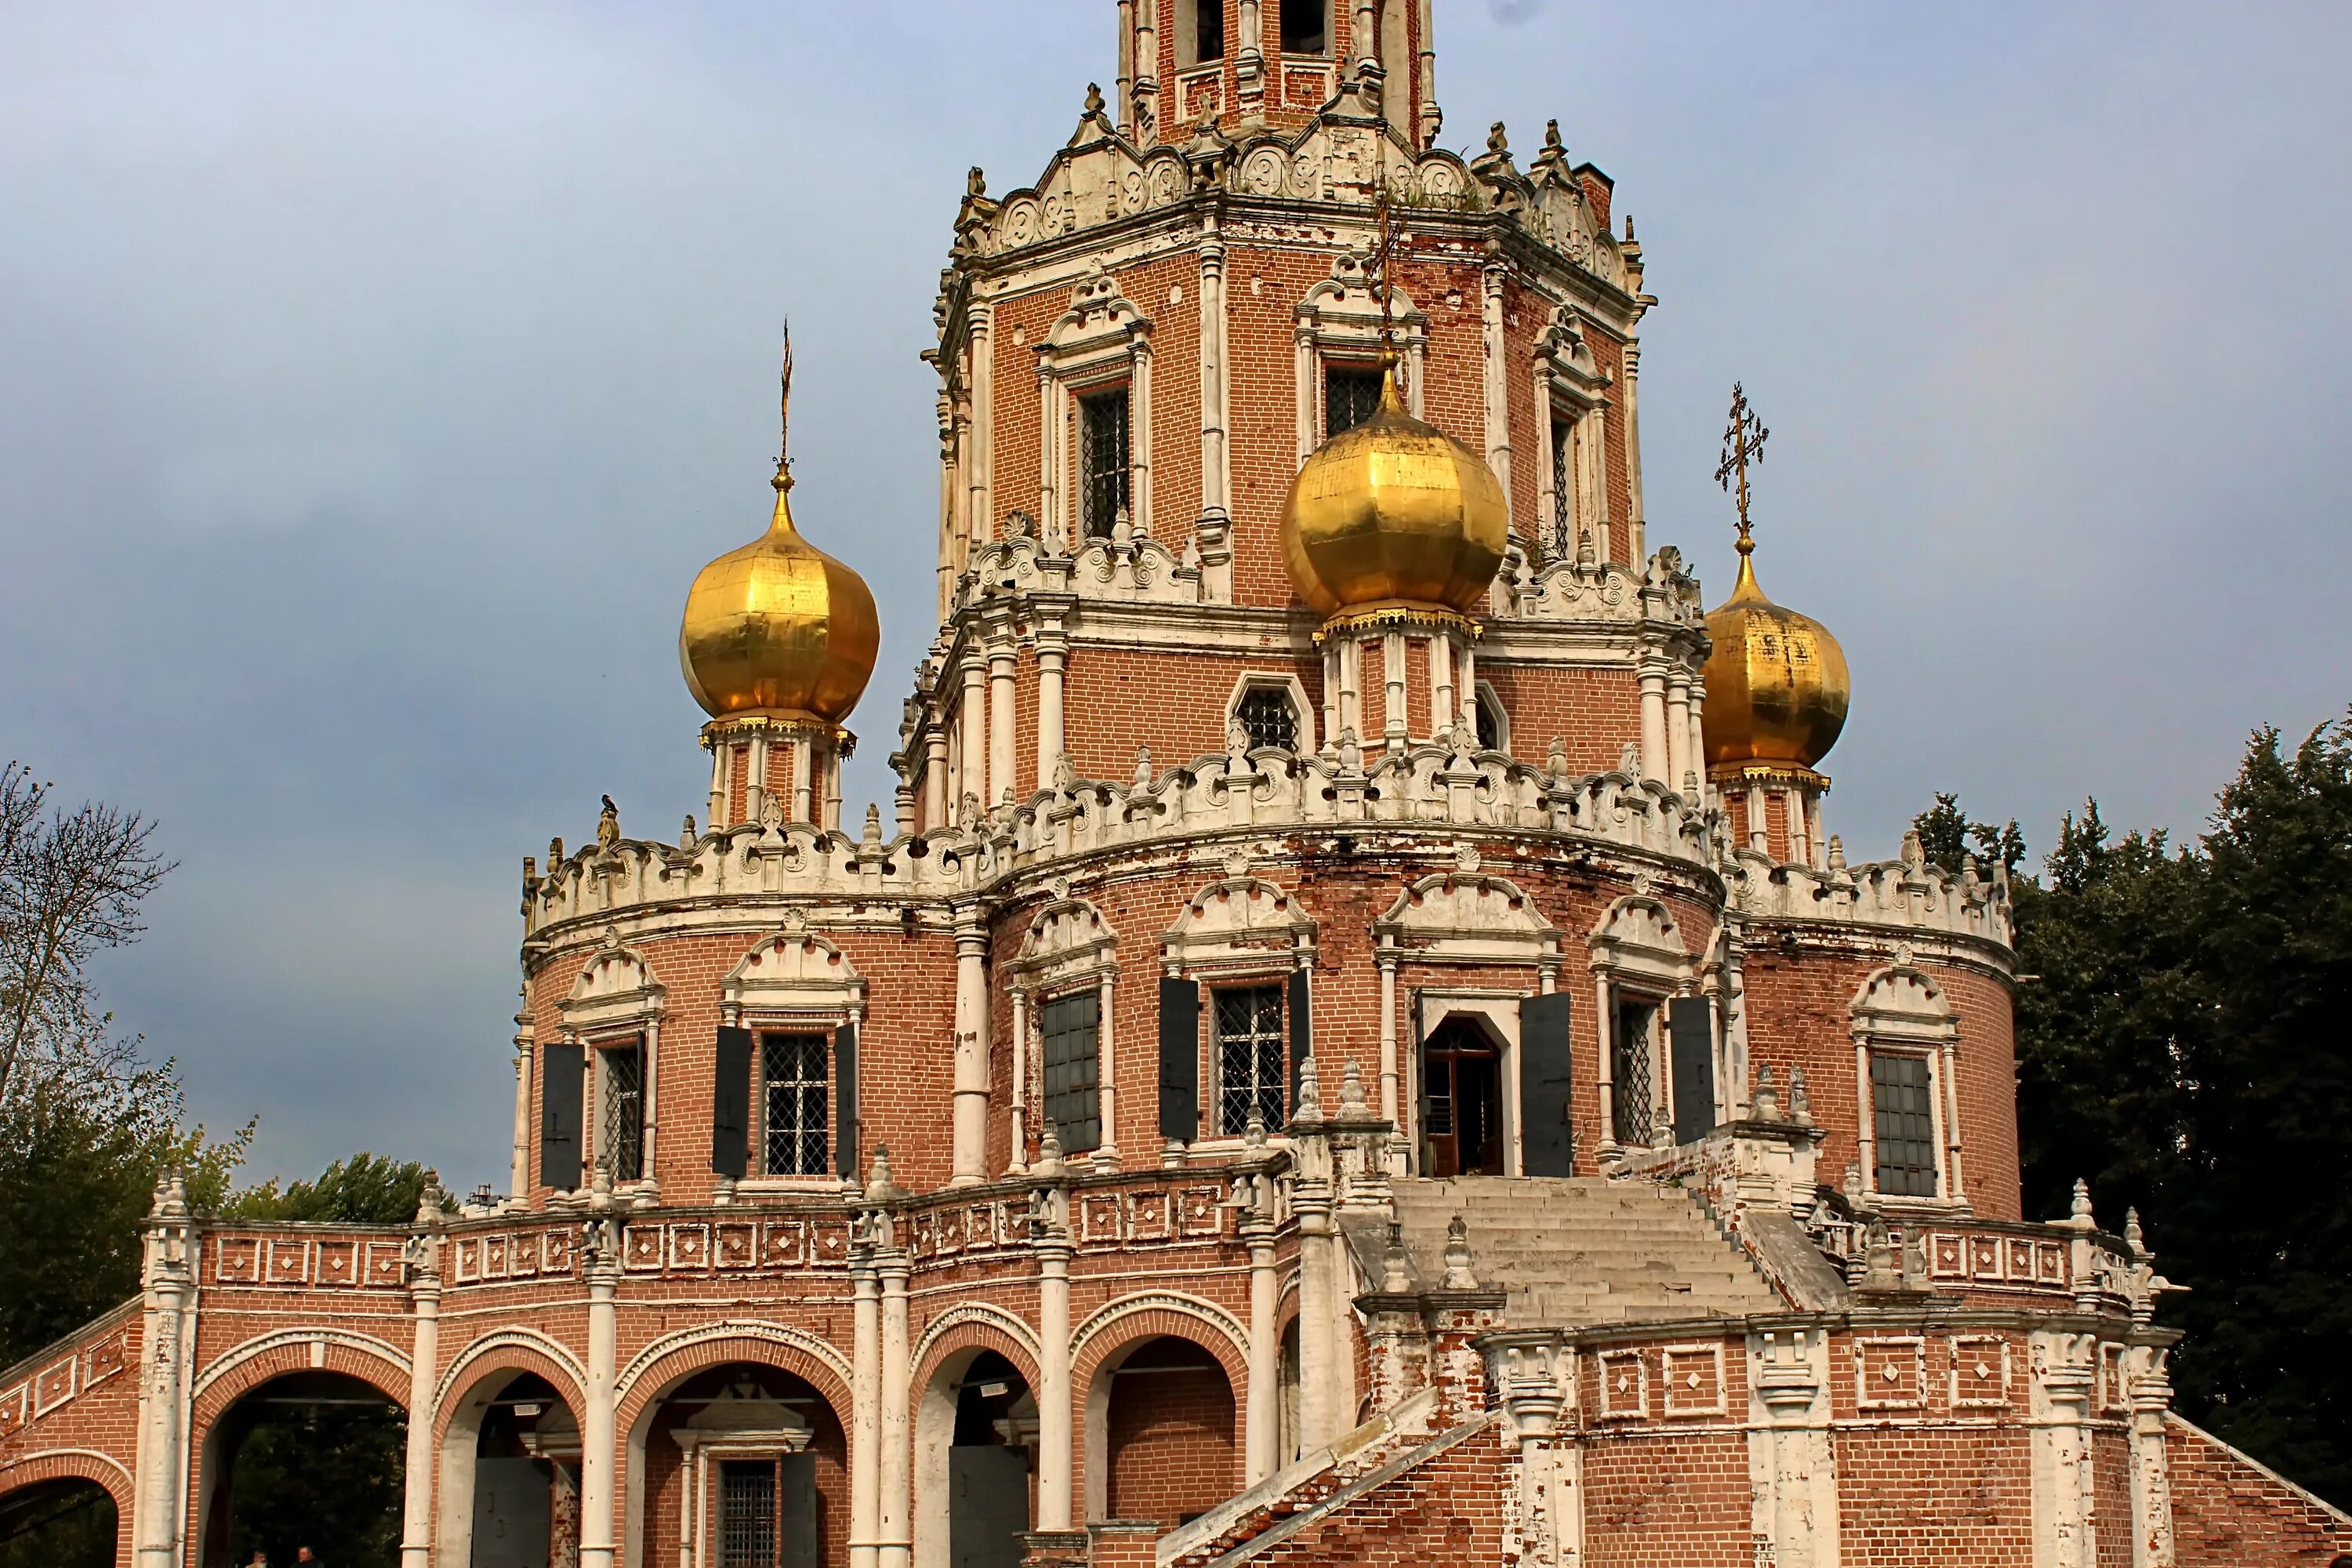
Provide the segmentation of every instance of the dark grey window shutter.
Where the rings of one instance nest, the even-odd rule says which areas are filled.
[[[1312,1050],[1312,1042],[1309,972],[1301,968],[1293,970],[1287,977],[1286,1003],[1290,1045],[1289,1106],[1294,1119],[1300,1110],[1298,1090],[1301,1066]]]
[[[814,1453],[804,1452],[783,1455],[779,1461],[782,1511],[781,1525],[781,1568],[822,1568],[820,1524]]]
[[[1714,1077],[1714,1016],[1712,1001],[1704,996],[1676,997],[1670,1001],[1668,1018],[1675,1143],[1689,1144],[1706,1137],[1717,1125]]]
[[[1159,1084],[1159,1126],[1161,1136],[1188,1145],[1200,1136],[1200,1070],[1199,1020],[1202,990],[1196,981],[1162,976],[1159,984],[1160,1067]]]
[[[1522,1169],[1529,1177],[1565,1177],[1572,1174],[1570,996],[1564,992],[1525,998],[1520,1005],[1520,1093],[1522,1121]]]
[[[858,1165],[857,1034],[856,1022],[845,1022],[835,1030],[835,1103],[837,1108],[836,1143],[836,1173],[848,1179],[856,1177]]]
[[[542,1048],[541,1181],[551,1189],[568,1191],[581,1187],[583,1175],[583,1087],[586,1060],[585,1047],[575,1044],[553,1043]]]
[[[723,1026],[718,1030],[715,1058],[711,1167],[714,1173],[739,1179],[747,1175],[748,1163],[752,1036],[748,1029]]]

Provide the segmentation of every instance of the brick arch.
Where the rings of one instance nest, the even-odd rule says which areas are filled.
[[[845,1363],[837,1349],[814,1335],[779,1325],[738,1322],[686,1331],[654,1342],[634,1359],[624,1376],[615,1411],[615,1431],[633,1434],[652,1406],[673,1386],[696,1373],[730,1363],[746,1363],[773,1367],[802,1378],[825,1400],[845,1434],[854,1429],[854,1401]]]
[[[215,1358],[199,1378],[192,1405],[191,1437],[198,1441],[233,1404],[268,1381],[289,1374],[320,1371],[342,1373],[370,1385],[406,1413],[410,1396],[408,1357],[385,1342],[348,1331],[306,1329],[278,1331],[250,1339]]]
[[[129,1470],[113,1457],[96,1450],[74,1448],[46,1450],[0,1467],[0,1497],[26,1487],[61,1480],[83,1480],[100,1487],[110,1497],[116,1512],[115,1549],[114,1559],[118,1568],[128,1568],[133,1559],[132,1540],[134,1481]]]
[[[1034,1394],[1041,1379],[1036,1363],[1037,1348],[1033,1335],[1015,1335],[1011,1325],[1019,1321],[1010,1314],[989,1310],[967,1312],[967,1303],[946,1309],[919,1340],[909,1387],[917,1397],[929,1385],[943,1363],[950,1356],[967,1350],[992,1350],[1006,1357],[1027,1383]],[[940,1321],[952,1317],[957,1320],[940,1327]]]
[[[1116,1300],[1090,1316],[1075,1337],[1081,1342],[1073,1355],[1072,1384],[1075,1395],[1082,1401],[1105,1362],[1140,1341],[1164,1336],[1186,1340],[1207,1351],[1225,1372],[1239,1410],[1245,1402],[1248,1379],[1246,1352],[1241,1341],[1247,1331],[1223,1308],[1204,1300],[1165,1292],[1153,1292]]]
[[[467,1396],[488,1379],[529,1373],[541,1377],[556,1389],[577,1422],[584,1415],[585,1396],[577,1368],[555,1358],[548,1351],[503,1331],[479,1339],[461,1352],[443,1377],[435,1395],[433,1436],[437,1451]]]

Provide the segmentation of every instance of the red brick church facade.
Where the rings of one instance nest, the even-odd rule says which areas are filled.
[[[274,1389],[363,1384],[407,1413],[406,1568],[1240,1564],[2032,1564],[2036,1568],[2325,1563],[2352,1548],[2352,1521],[2171,1414],[2158,1277],[2135,1222],[2020,1213],[2008,883],[2000,869],[1848,860],[1822,826],[1819,756],[1739,752],[1767,700],[1725,694],[1725,636],[1675,550],[1646,540],[1637,393],[1643,260],[1605,175],[1548,137],[1523,167],[1498,125],[1477,158],[1441,151],[1430,0],[1117,0],[1118,71],[1034,185],[992,197],[975,170],[940,291],[939,627],[898,731],[898,799],[844,828],[839,792],[863,584],[825,576],[803,700],[735,700],[688,649],[712,771],[701,824],[527,860],[510,1198],[425,1211],[412,1227],[241,1226],[195,1218],[168,1183],[149,1222],[143,1296],[0,1380],[0,1493],[86,1480],[113,1496],[124,1564],[225,1563],[240,1405]],[[1305,467],[1375,408],[1388,351],[1400,417],[1440,430],[1500,484],[1509,536],[1463,605],[1394,596],[1315,608],[1289,554]],[[1749,630],[1747,660],[1834,658]],[[818,574],[796,533],[774,559]]]

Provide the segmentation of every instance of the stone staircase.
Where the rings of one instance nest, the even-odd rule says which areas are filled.
[[[1468,1177],[1445,1180],[1403,1179],[1393,1184],[1395,1213],[1415,1270],[1425,1288],[1443,1279],[1448,1225],[1457,1214],[1466,1223],[1472,1270],[1482,1287],[1507,1291],[1507,1321],[1513,1329],[1769,1313],[1786,1310],[1782,1300],[1696,1199],[1681,1189],[1642,1181],[1571,1178]]]

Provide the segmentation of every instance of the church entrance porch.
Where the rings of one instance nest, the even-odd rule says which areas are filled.
[[[631,1537],[643,1542],[644,1561],[690,1568],[836,1568],[847,1561],[847,1439],[831,1405],[814,1386],[790,1372],[761,1363],[736,1361],[688,1374],[646,1408],[632,1438],[632,1469],[643,1474],[643,1490],[632,1486]]]

